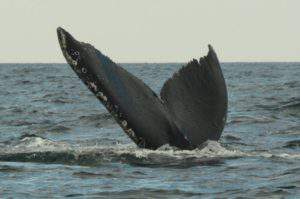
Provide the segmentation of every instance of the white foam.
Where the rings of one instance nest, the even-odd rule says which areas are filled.
[[[197,158],[208,157],[235,157],[244,156],[244,153],[239,151],[233,150],[229,150],[221,146],[220,143],[213,141],[208,141],[205,147],[201,149],[189,150],[180,150],[175,147],[171,147],[168,145],[164,145],[158,149],[156,150],[143,149],[135,147],[119,148],[113,148],[116,150],[113,152],[120,154],[130,154],[135,156],[139,158],[146,158],[150,155],[160,155],[167,156],[175,158],[183,159],[193,157]]]
[[[70,148],[70,145],[66,143],[62,142],[57,142],[46,139],[39,137],[26,137],[22,139],[21,139],[19,143],[11,148],[14,151],[35,152],[48,151],[52,151],[65,150]]]
[[[224,148],[220,143],[214,141],[210,141],[206,142],[204,148],[199,148],[192,150],[180,150],[175,147],[172,147],[168,145],[165,145],[156,150],[152,150],[139,148],[133,144],[125,144],[84,146],[76,145],[72,146],[67,143],[63,142],[57,142],[46,139],[39,137],[25,137],[16,145],[4,148],[0,150],[0,153],[10,154],[21,153],[50,152],[70,152],[77,156],[82,155],[87,155],[97,157],[99,156],[109,159],[113,157],[129,156],[137,158],[150,158],[157,157],[161,160],[167,156],[170,160],[182,160],[192,158],[200,159],[203,158],[224,158],[247,157],[258,157],[271,158],[276,157],[281,158],[296,159],[300,158],[300,154],[298,153],[292,154],[284,153],[254,152],[245,152],[238,150]]]

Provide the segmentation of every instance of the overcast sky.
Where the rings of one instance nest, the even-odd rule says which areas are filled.
[[[0,62],[4,63],[11,62],[65,62],[59,47],[56,34],[56,27],[61,26],[67,30],[80,41],[88,42],[118,62],[186,62],[192,58],[199,58],[207,53],[207,44],[211,43],[222,61],[300,61],[300,0],[177,0],[87,0],[83,1],[69,0],[0,0]]]

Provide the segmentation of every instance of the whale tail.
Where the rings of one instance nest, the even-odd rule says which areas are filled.
[[[220,137],[226,121],[227,111],[227,91],[225,82],[219,62],[215,52],[209,44],[209,53],[198,61],[194,59],[176,73],[170,79],[166,81],[161,91],[161,97],[165,105],[172,116],[175,123],[183,134],[185,134],[193,146],[198,146],[207,140],[218,140]]]
[[[165,83],[161,91],[161,99],[142,81],[121,67],[99,51],[89,44],[77,41],[67,32],[63,28],[58,28],[57,31],[60,46],[67,61],[77,75],[88,87],[96,96],[113,116],[124,131],[138,146],[146,148],[155,149],[166,143],[185,149],[189,149],[194,148],[200,145],[208,139],[217,140],[220,136],[226,120],[227,104],[227,94],[225,82],[222,73],[216,54],[210,46],[208,56],[200,59],[200,62],[194,60],[189,63]]]

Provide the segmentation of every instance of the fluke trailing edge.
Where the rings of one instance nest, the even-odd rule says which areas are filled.
[[[198,60],[193,60],[183,67],[168,80],[164,84],[159,97],[142,81],[118,65],[91,45],[76,40],[67,32],[63,28],[58,28],[57,32],[60,45],[65,58],[75,72],[84,83],[96,96],[113,116],[124,131],[139,147],[155,149],[165,144],[169,144],[182,149],[193,149],[208,140],[219,140],[226,121],[227,109],[227,91],[225,81],[216,54],[210,45],[208,55]]]

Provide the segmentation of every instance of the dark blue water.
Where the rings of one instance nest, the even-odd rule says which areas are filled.
[[[190,151],[181,151],[165,145],[156,151],[139,149],[131,142],[100,103],[88,90],[66,64],[0,64],[0,198],[10,197],[15,198],[67,197],[122,198],[230,198],[240,197],[251,198],[257,197],[266,198],[296,198],[300,196],[300,63],[226,63],[221,65],[228,86],[229,100],[229,116],[220,142],[208,142],[206,147]],[[165,82],[182,64],[123,64],[124,67],[145,81],[157,93]]]

